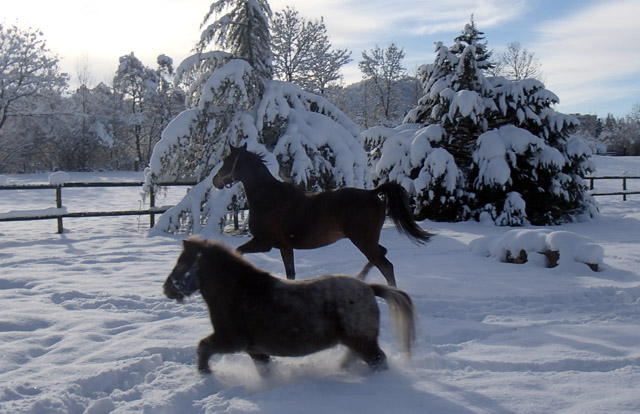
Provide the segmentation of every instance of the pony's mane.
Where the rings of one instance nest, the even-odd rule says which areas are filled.
[[[253,278],[268,278],[272,277],[270,274],[258,268],[246,260],[240,255],[221,242],[213,240],[202,239],[192,235],[188,240],[200,246],[203,256],[208,257],[221,266],[236,274],[238,278],[242,278],[246,277]]]

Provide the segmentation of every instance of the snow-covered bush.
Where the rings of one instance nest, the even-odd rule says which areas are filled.
[[[482,237],[472,241],[469,246],[471,250],[477,254],[495,258],[503,262],[542,264],[547,267],[564,266],[572,265],[574,262],[587,264],[595,272],[603,267],[604,249],[592,239],[567,231],[555,231],[544,229],[519,229],[510,231],[500,236],[493,235]]]
[[[200,232],[204,224],[209,231],[216,231],[227,212],[236,210],[244,204],[240,185],[219,191],[211,186],[211,179],[231,145],[247,144],[249,150],[262,154],[272,174],[308,190],[319,191],[344,186],[366,187],[372,183],[359,127],[325,98],[304,91],[294,84],[271,80],[268,20],[270,9],[265,0],[225,0],[214,3],[204,22],[213,14],[219,14],[226,9],[231,9],[203,31],[198,54],[186,59],[177,70],[177,82],[187,87],[187,109],[169,124],[155,148],[146,174],[148,187],[160,182],[194,178],[201,182],[188,193],[183,201],[163,215],[156,227],[163,231],[173,232],[182,230]],[[212,40],[225,47],[227,51],[203,51]],[[252,27],[250,33],[239,29]]]
[[[591,171],[591,150],[583,139],[569,134],[578,123],[575,117],[556,112],[552,107],[560,100],[540,82],[532,79],[513,81],[500,77],[486,77],[483,70],[489,67],[489,54],[472,20],[450,48],[437,42],[435,63],[421,66],[420,71],[424,94],[416,107],[407,114],[403,125],[393,129],[377,127],[363,133],[367,148],[376,150],[369,156],[378,181],[398,181],[412,194],[416,217],[450,221],[473,219],[493,222],[499,225],[550,224],[594,214],[597,209],[582,178]]]

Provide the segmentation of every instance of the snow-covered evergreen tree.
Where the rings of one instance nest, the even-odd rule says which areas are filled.
[[[490,68],[489,53],[482,36],[472,20],[450,48],[437,42],[435,63],[422,66],[420,72],[425,94],[414,109],[405,117],[404,124],[396,129],[374,128],[365,132],[365,140],[370,147],[378,149],[372,159],[378,181],[390,180],[402,183],[413,196],[416,215],[420,218],[454,221],[472,218],[501,225],[548,224],[573,219],[583,214],[595,213],[595,204],[589,195],[581,177],[591,170],[590,149],[584,140],[569,135],[578,122],[575,117],[558,113],[551,106],[560,100],[539,81],[530,79],[512,81],[499,77],[487,77],[484,72]]]
[[[196,54],[186,59],[177,69],[177,82],[186,86],[188,109],[176,117],[163,132],[161,140],[156,146],[146,175],[148,184],[194,178],[199,182],[178,205],[163,215],[157,226],[160,230],[172,232],[183,230],[200,232],[204,224],[208,230],[216,231],[227,213],[242,204],[243,193],[239,184],[229,189],[217,190],[212,187],[211,178],[231,145],[247,144],[249,150],[263,154],[271,172],[276,176],[294,183],[306,190],[325,190],[342,186],[368,186],[371,180],[358,126],[326,99],[304,91],[292,83],[272,80],[271,53],[269,46],[269,17],[271,13],[267,0],[222,0],[212,4],[203,25],[216,15],[216,20],[204,29]],[[214,41],[225,51],[210,51],[206,48]]]

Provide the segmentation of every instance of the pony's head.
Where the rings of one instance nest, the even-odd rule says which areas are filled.
[[[174,299],[180,302],[184,299],[200,289],[200,283],[198,275],[200,260],[202,256],[202,244],[196,239],[191,237],[183,241],[183,250],[170,274],[167,278],[163,286],[165,295],[170,299]]]

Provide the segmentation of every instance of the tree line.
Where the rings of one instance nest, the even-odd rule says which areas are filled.
[[[175,83],[177,69],[169,56],[159,55],[155,69],[147,67],[132,53],[122,56],[110,85],[102,83],[92,87],[90,68],[86,65],[78,68],[77,78],[79,86],[70,87],[70,75],[60,72],[58,57],[47,48],[44,34],[37,30],[0,24],[0,172],[24,172],[61,170],[78,171],[108,169],[137,170],[148,165],[153,148],[170,121],[189,105],[189,75],[181,76],[182,82]],[[293,83],[312,93],[325,97],[364,129],[378,125],[393,126],[399,124],[408,111],[417,104],[422,92],[417,74],[410,74],[403,65],[404,50],[394,43],[362,52],[358,65],[362,73],[362,81],[346,86],[342,82],[341,68],[353,60],[351,51],[333,48],[323,19],[306,20],[294,8],[288,7],[273,14],[269,25],[274,79]],[[494,73],[515,78],[540,76],[540,66],[532,53],[514,42],[495,60]]]

